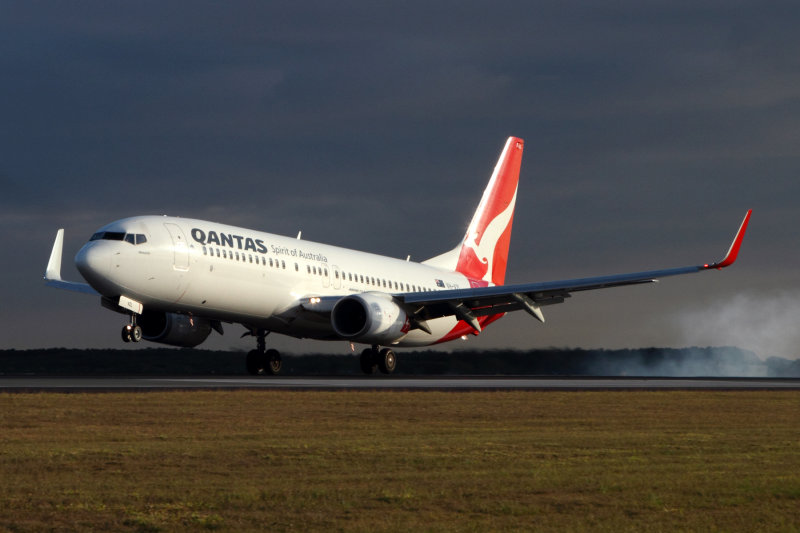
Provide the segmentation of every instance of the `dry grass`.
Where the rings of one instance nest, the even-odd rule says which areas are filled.
[[[90,394],[0,394],[0,531],[348,530],[483,531],[491,530],[710,531],[800,531],[800,392],[331,392],[241,391]]]

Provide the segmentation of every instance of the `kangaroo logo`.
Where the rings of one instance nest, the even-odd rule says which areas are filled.
[[[508,230],[512,222],[517,192],[515,187],[514,195],[506,208],[487,224],[482,235],[475,224],[470,227],[467,235],[463,243],[460,260],[466,268],[469,273],[478,278],[488,282],[493,282],[495,257],[496,251],[508,248],[508,242],[501,242],[501,238]]]

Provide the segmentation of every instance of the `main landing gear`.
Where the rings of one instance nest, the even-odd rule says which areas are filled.
[[[395,370],[397,362],[394,352],[390,348],[379,349],[379,346],[376,345],[371,348],[364,349],[361,354],[360,359],[360,365],[363,372],[368,375],[373,374],[377,368],[384,374],[390,374]]]
[[[277,350],[273,349],[266,350],[265,338],[270,332],[260,329],[252,335],[257,336],[257,349],[251,351],[247,354],[246,361],[247,372],[252,375],[262,375],[267,374],[276,375],[280,373],[282,366],[282,362],[280,354]]]
[[[136,324],[136,315],[132,314],[130,317],[130,322],[122,328],[121,335],[123,342],[141,342],[143,334],[142,332],[142,328]]]

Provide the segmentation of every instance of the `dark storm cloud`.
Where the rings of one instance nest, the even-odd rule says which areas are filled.
[[[65,226],[71,254],[93,229],[115,218],[142,213],[166,213],[212,219],[289,235],[301,228],[307,238],[417,259],[436,254],[459,239],[506,135],[521,135],[527,142],[508,280],[517,281],[665,266],[709,259],[709,243],[722,248],[746,208],[757,209],[745,252],[782,258],[763,270],[743,263],[735,283],[768,284],[792,278],[788,269],[799,261],[795,237],[800,106],[800,39],[795,30],[800,10],[793,2],[682,2],[463,3],[265,2],[7,3],[0,21],[0,85],[2,221],[17,231],[4,231],[0,246],[22,252],[3,258],[3,269],[14,284],[1,296],[34,316],[51,306],[79,305],[39,288],[38,280],[55,228]],[[606,342],[602,334],[620,323],[603,311],[606,301],[588,296],[584,316],[577,301],[565,307],[564,329],[550,325],[534,335],[556,345]],[[634,315],[627,330],[610,332],[622,343],[648,329]],[[8,346],[28,345],[22,325],[20,336],[4,338]],[[512,322],[514,332],[493,337],[519,339],[520,322]],[[665,302],[666,313],[681,306],[676,297]],[[608,305],[625,307],[622,291]],[[15,322],[5,309],[0,320]],[[666,297],[649,293],[640,300]]]

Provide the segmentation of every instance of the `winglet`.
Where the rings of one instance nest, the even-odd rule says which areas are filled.
[[[97,295],[98,293],[92,287],[85,283],[66,281],[62,280],[61,273],[62,256],[64,235],[64,229],[59,229],[53,246],[44,277],[47,286],[87,294]]]
[[[717,269],[721,269],[731,265],[736,261],[749,221],[753,209],[749,209],[746,214],[728,251],[726,255],[722,261],[716,263],[703,265],[703,268],[708,269],[716,268]]]
[[[58,230],[51,254],[47,266],[44,278],[46,280],[61,281],[61,276],[60,272],[61,270],[64,230],[63,228]]]

